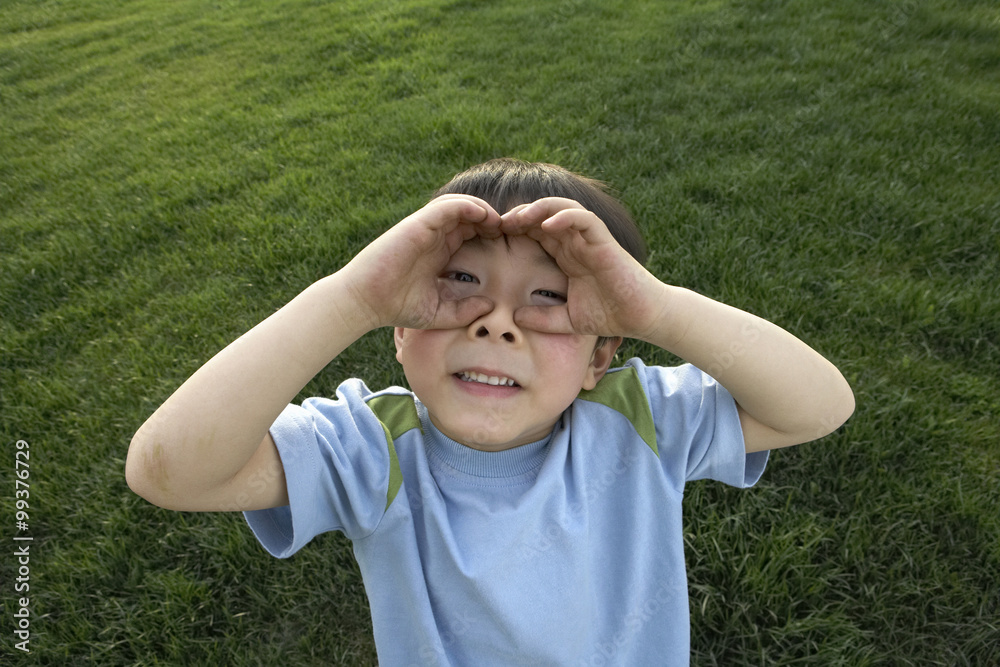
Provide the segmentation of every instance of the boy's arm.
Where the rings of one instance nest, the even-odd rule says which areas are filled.
[[[311,285],[283,308],[219,352],[175,391],[138,430],[130,444],[125,473],[131,489],[153,503],[174,510],[247,510],[288,504],[283,470],[268,429],[286,405],[319,370],[365,332],[355,306],[344,297],[343,275],[334,274]]]
[[[314,375],[362,334],[380,326],[445,327],[469,323],[492,306],[484,298],[449,301],[438,292],[437,275],[464,240],[477,235],[495,235],[499,217],[486,203],[472,197],[450,196],[438,198],[382,235],[341,270],[311,285],[285,306],[224,349],[191,376],[138,430],[131,442],[126,463],[126,478],[131,488],[152,503],[176,510],[247,510],[288,504],[284,474],[276,448],[268,430],[279,414]]]
[[[685,289],[662,285],[650,293],[658,293],[664,309],[643,339],[669,351],[710,374],[731,393],[736,402],[747,452],[779,448],[799,444],[825,436],[843,424],[854,410],[853,393],[840,372],[826,359],[793,335],[766,320]]]
[[[503,215],[503,230],[512,233],[524,233],[539,241],[571,279],[565,306],[523,309],[515,316],[523,326],[551,332],[570,332],[638,338],[659,346],[709,373],[733,395],[739,412],[747,452],[790,446],[819,438],[838,428],[854,411],[853,393],[840,372],[817,352],[783,329],[761,318],[690,291],[661,283],[619,246],[601,220],[570,200],[549,198]]]

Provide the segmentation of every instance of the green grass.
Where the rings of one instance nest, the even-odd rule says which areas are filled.
[[[840,366],[856,391],[858,411],[845,428],[818,443],[775,453],[760,486],[746,493],[703,482],[689,486],[686,513],[695,665],[1000,665],[1000,24],[1000,10],[990,0],[875,2],[856,0],[704,2],[414,0],[322,2],[5,1],[0,9],[0,399],[3,442],[3,653],[15,664],[373,664],[368,606],[348,542],[327,534],[287,562],[265,556],[237,515],[178,514],[150,506],[127,489],[122,470],[129,437],[159,403],[208,357],[312,282],[339,267],[378,232],[421,205],[432,190],[461,168],[501,154],[560,163],[611,182],[641,222],[652,251],[650,266],[660,277],[770,318],[806,340]],[[31,442],[31,654],[13,651],[14,441]],[[402,382],[386,332],[376,332],[340,356],[302,394],[329,394],[345,376],[363,376],[373,386]],[[665,353],[634,344],[625,351],[672,364]]]

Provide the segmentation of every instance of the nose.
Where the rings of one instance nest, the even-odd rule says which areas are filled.
[[[498,342],[516,343],[520,341],[521,335],[520,331],[513,321],[513,311],[498,304],[493,310],[474,321],[469,327],[469,334],[476,339],[487,339]]]

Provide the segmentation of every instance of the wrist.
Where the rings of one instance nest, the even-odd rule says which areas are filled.
[[[349,274],[342,270],[314,282],[300,296],[309,301],[311,306],[322,312],[328,321],[331,330],[341,332],[355,339],[382,326],[377,313],[371,306],[372,301],[351,279]]]
[[[686,335],[690,322],[689,318],[684,316],[685,310],[679,303],[683,301],[689,290],[657,281],[655,288],[650,292],[654,295],[651,301],[654,305],[650,310],[650,320],[643,332],[638,338],[671,352]]]

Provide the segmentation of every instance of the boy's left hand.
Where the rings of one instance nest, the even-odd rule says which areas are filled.
[[[645,339],[655,330],[663,309],[662,288],[666,287],[618,244],[602,220],[577,202],[570,199],[551,197],[517,207],[502,216],[501,231],[507,234],[523,234],[537,241],[556,262],[569,279],[565,305],[521,307],[515,314],[515,321],[520,326],[547,333],[571,333],[612,337],[618,336]]]
[[[784,447],[821,437],[845,422],[856,406],[852,391],[840,372],[817,352],[785,330],[758,317],[687,290],[661,283],[617,244],[603,221],[572,200],[551,198],[513,209],[501,217],[500,230],[508,234],[524,234],[539,242],[569,278],[567,301],[561,306],[523,307],[514,312],[515,323],[537,331],[631,337],[651,343],[712,375],[735,399],[747,452]],[[728,356],[720,363],[720,350]]]

